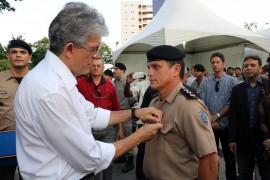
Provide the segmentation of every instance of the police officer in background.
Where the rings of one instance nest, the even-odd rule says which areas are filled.
[[[28,64],[32,57],[32,50],[29,44],[21,40],[11,40],[8,45],[8,49],[7,58],[11,66],[10,70],[0,72],[0,131],[16,131],[14,109],[14,103],[13,105],[15,95],[18,87],[24,76],[28,73],[29,69],[28,68]],[[16,166],[10,166],[6,167],[0,167],[0,179],[13,180],[15,174]]]
[[[131,107],[131,99],[127,97],[125,97],[124,92],[124,88],[126,84],[126,79],[127,79],[125,75],[126,68],[125,64],[118,62],[120,63],[116,63],[114,67],[114,76],[115,80],[114,82],[118,100],[120,104],[120,109],[123,110],[130,109]],[[131,171],[133,168],[134,170],[134,149],[132,149],[126,153],[126,162],[124,168],[120,171],[124,173]],[[122,123],[123,127],[124,136],[126,137],[132,134],[132,123],[131,121],[127,121]]]
[[[152,89],[158,90],[160,94],[152,100],[149,106],[155,107],[163,112],[163,119],[162,117],[163,129],[151,140],[146,142],[146,146],[144,160],[144,168],[145,176],[150,179],[155,179],[164,180],[168,179],[172,180],[185,179],[216,180],[218,171],[218,158],[216,145],[214,136],[209,118],[210,114],[205,105],[194,95],[183,86],[182,81],[184,74],[185,65],[183,59],[185,55],[175,47],[165,45],[155,47],[147,52],[147,58],[148,74]]]

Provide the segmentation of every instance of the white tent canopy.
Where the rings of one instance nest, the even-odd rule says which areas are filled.
[[[155,46],[161,45],[165,44],[175,46],[183,51],[187,54],[192,54],[206,52],[228,47],[239,46],[252,48],[268,52],[270,52],[270,37],[263,34],[259,34],[237,26],[225,20],[213,12],[199,0],[166,0],[154,18],[143,30],[117,50],[113,52],[113,60],[118,61],[119,56],[123,54],[126,58],[130,54],[145,54],[145,52]]]

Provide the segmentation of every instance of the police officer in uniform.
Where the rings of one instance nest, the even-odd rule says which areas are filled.
[[[16,131],[15,121],[14,106],[14,99],[15,95],[20,83],[25,75],[29,72],[28,64],[32,57],[32,50],[29,44],[24,41],[20,40],[11,40],[8,45],[8,49],[7,58],[11,66],[10,70],[0,72],[0,132],[9,131]],[[14,180],[15,171],[17,166],[15,165],[6,164],[0,167],[0,179],[10,180]],[[5,147],[0,147],[1,149]]]
[[[209,118],[209,112],[204,104],[182,84],[182,79],[184,75],[184,63],[183,59],[185,56],[181,51],[174,47],[166,45],[162,45],[153,48],[147,52],[147,62],[149,79],[151,83],[151,88],[158,90],[160,94],[151,101],[150,106],[156,107],[164,113],[162,118],[163,128],[154,138],[146,143],[144,162],[144,169],[145,175],[148,179],[163,180],[169,179],[172,180],[190,180],[195,179],[206,180],[216,180],[218,172],[218,158],[216,145],[214,136]]]

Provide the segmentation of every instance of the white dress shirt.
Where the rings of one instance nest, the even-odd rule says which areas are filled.
[[[137,97],[139,100],[137,107],[140,108],[141,105],[143,100],[144,94],[147,89],[150,85],[150,81],[148,80],[144,80],[142,81],[137,83],[133,86],[130,89],[133,94],[133,97]]]
[[[18,162],[23,179],[29,180],[36,179],[42,179],[72,180],[79,179],[92,172],[96,173],[108,167],[112,160],[115,154],[115,149],[113,144],[104,143],[94,140],[91,131],[91,127],[97,129],[105,128],[108,124],[110,111],[99,108],[94,108],[93,104],[85,100],[83,96],[78,91],[76,87],[77,81],[65,64],[59,58],[49,51],[47,51],[45,58],[32,70],[26,75],[20,85],[15,98],[15,109],[17,134],[16,139],[17,156]]]
[[[190,86],[192,85],[190,84],[192,84],[195,79],[196,81],[196,77],[195,77],[191,75],[192,76],[188,77],[186,84]]]

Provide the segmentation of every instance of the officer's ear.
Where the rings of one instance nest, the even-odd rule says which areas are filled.
[[[175,64],[172,66],[173,74],[174,78],[175,77],[179,76],[181,69],[181,65],[179,64]]]

